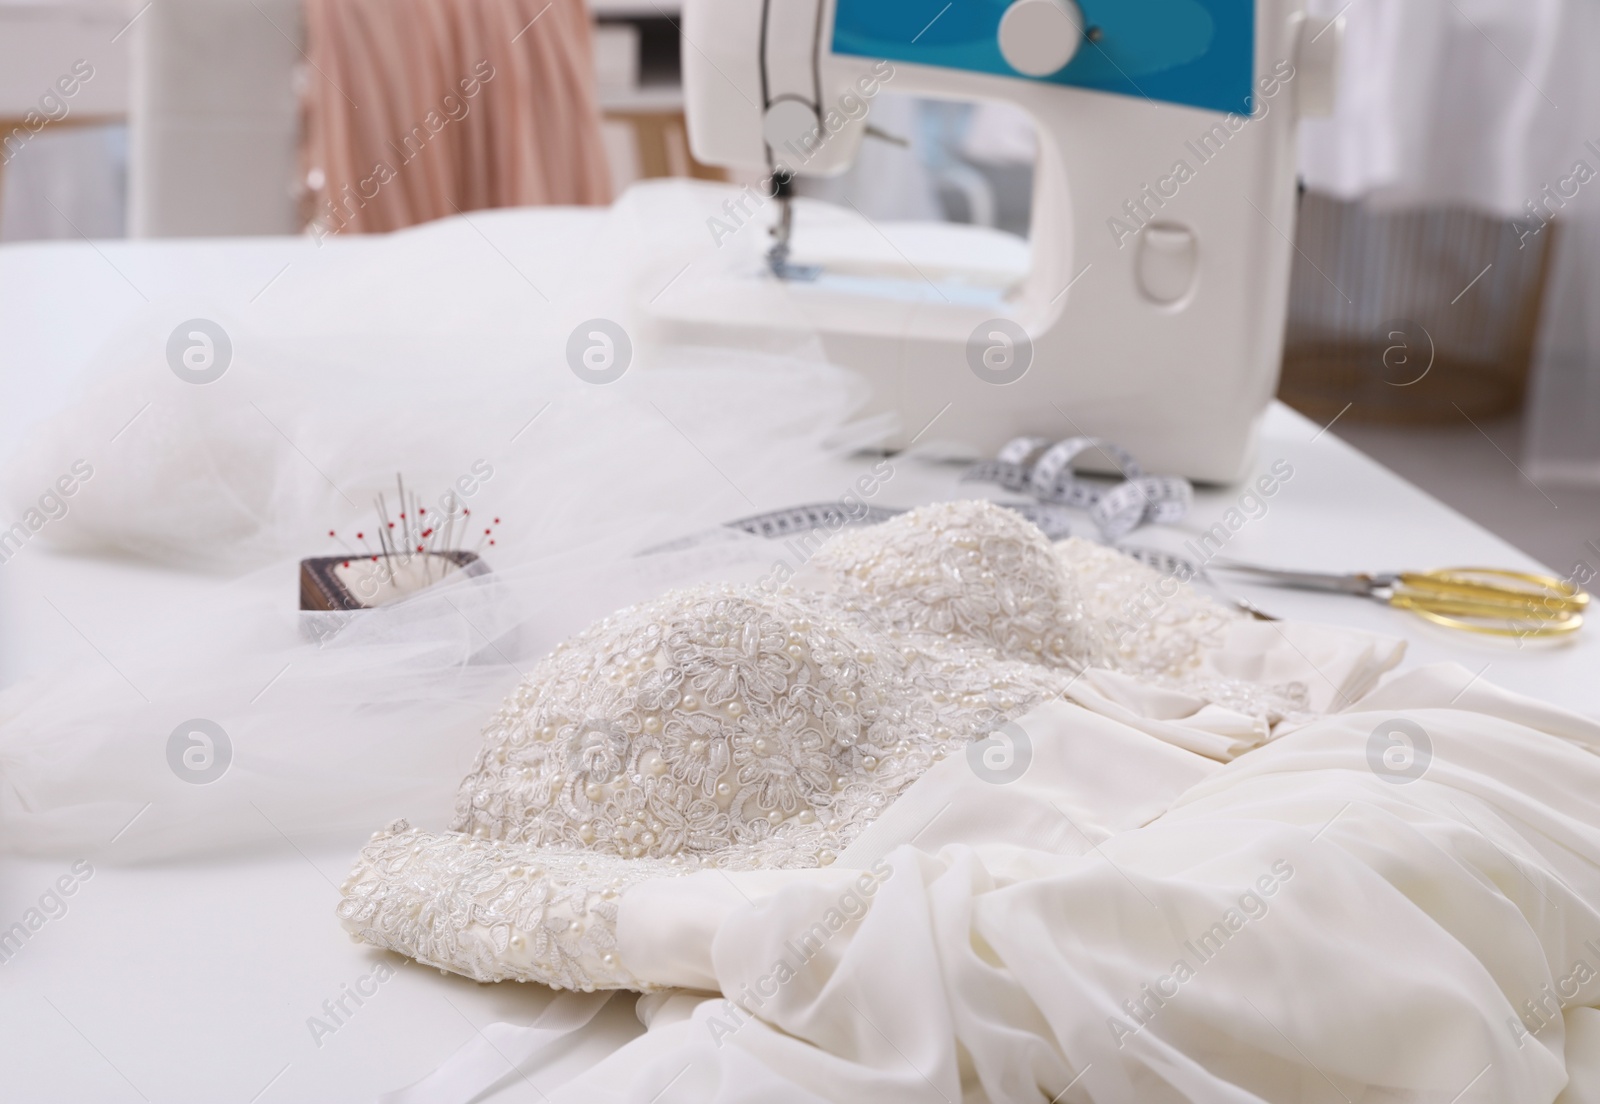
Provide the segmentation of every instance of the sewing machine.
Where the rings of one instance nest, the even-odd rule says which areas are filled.
[[[771,217],[776,238],[766,266],[750,265],[737,279],[783,283],[786,308],[815,328],[830,359],[862,371],[874,386],[874,409],[898,412],[903,445],[922,432],[985,452],[1018,435],[1097,435],[1117,440],[1152,470],[1223,483],[1241,477],[1253,458],[1256,431],[1279,375],[1296,207],[1296,127],[1299,117],[1331,111],[1340,22],[1309,18],[1301,0],[972,0],[942,6],[935,0],[686,0],[681,29],[691,150],[701,162],[764,174],[751,195]],[[867,131],[870,99],[883,89],[944,99],[1010,101],[1033,117],[1038,136],[1028,271],[1003,294],[986,303],[922,278],[921,295],[878,295],[790,260],[791,175],[833,175],[850,166]],[[696,304],[674,305],[676,334],[694,340],[742,340],[759,327],[732,280]],[[905,255],[911,288],[929,271]],[[862,219],[859,234],[884,237],[884,230]]]

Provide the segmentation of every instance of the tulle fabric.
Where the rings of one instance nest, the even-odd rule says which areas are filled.
[[[774,282],[749,281],[760,311],[778,323],[765,336],[743,333],[739,350],[690,348],[653,339],[649,304],[726,272],[759,267],[760,234],[719,250],[703,224],[726,194],[714,186],[684,183],[638,186],[605,215],[520,212],[481,213],[355,243],[329,242],[256,305],[156,301],[109,343],[89,372],[81,399],[39,427],[0,471],[0,498],[18,512],[81,458],[95,470],[40,540],[73,551],[128,553],[176,566],[234,573],[289,555],[310,555],[309,539],[370,519],[372,495],[393,489],[397,470],[430,500],[484,459],[497,469],[481,497],[504,508],[509,548],[530,553],[574,546],[590,535],[646,532],[682,514],[682,497],[662,493],[682,476],[708,474],[746,513],[766,474],[810,460],[865,396],[862,383],[827,365],[819,342]],[[217,381],[199,386],[180,379],[167,357],[173,329],[198,315],[222,326],[232,347],[230,366]],[[615,383],[588,383],[568,362],[573,332],[597,319],[616,323],[631,340],[630,366]],[[533,518],[535,509],[559,511],[550,521]],[[872,431],[840,442],[868,444]]]
[[[120,861],[217,854],[312,834],[353,847],[374,826],[402,814],[439,826],[450,821],[455,783],[470,767],[486,719],[538,656],[609,609],[650,598],[666,586],[706,576],[766,570],[752,537],[710,549],[635,560],[605,542],[438,586],[403,604],[329,620],[295,612],[295,565],[286,562],[247,575],[202,609],[180,610],[147,632],[137,651],[160,657],[159,665],[86,663],[16,686],[0,696],[0,837],[8,851],[39,855],[90,854]],[[196,718],[214,722],[227,734],[229,765],[215,782],[195,784],[171,766],[167,746],[171,733]]]
[[[849,423],[864,393],[856,378],[823,362],[800,327],[765,350],[688,349],[652,342],[634,312],[690,265],[707,274],[749,258],[713,249],[700,212],[715,191],[686,185],[638,189],[603,218],[554,223],[542,239],[570,251],[566,277],[541,293],[488,243],[470,264],[434,239],[479,238],[485,215],[364,241],[361,251],[326,246],[312,271],[248,314],[213,312],[232,338],[233,362],[218,381],[200,387],[180,379],[166,362],[167,334],[205,308],[157,301],[104,352],[79,400],[38,427],[0,476],[12,502],[24,502],[82,458],[94,472],[33,542],[114,562],[136,558],[211,575],[204,602],[178,603],[129,635],[121,671],[94,658],[0,693],[0,842],[17,853],[101,853],[115,837],[117,859],[212,853],[308,833],[334,833],[349,844],[398,814],[441,825],[488,716],[528,666],[561,639],[614,609],[698,579],[756,577],[775,558],[756,537],[639,559],[639,551],[781,502],[770,496],[844,450],[874,441],[884,427]],[[469,535],[493,570],[381,610],[311,623],[296,610],[300,557],[345,554],[373,524],[373,496],[393,493],[397,471],[431,508],[459,478],[476,473],[477,491],[459,501],[494,534],[492,547]],[[632,334],[633,360],[621,379],[604,385],[583,381],[567,362],[567,340],[580,321],[608,317]],[[165,745],[174,727],[197,717],[220,724],[232,745],[232,763],[216,782],[185,782],[168,764]]]

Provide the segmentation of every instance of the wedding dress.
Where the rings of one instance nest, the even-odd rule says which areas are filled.
[[[526,677],[494,719],[460,791],[453,831],[435,834],[400,821],[375,835],[342,888],[338,916],[354,938],[481,981],[517,979],[577,990],[639,989],[644,1034],[553,1092],[558,1101],[698,1100],[1127,1101],[1386,1099],[1594,1101],[1600,1082],[1583,1057],[1600,1037],[1600,909],[1600,814],[1592,797],[1600,726],[1494,688],[1459,666],[1423,667],[1376,687],[1404,646],[1350,630],[1248,620],[1181,586],[1139,618],[1129,608],[1159,577],[1114,551],[1073,539],[1053,545],[1021,517],[986,502],[953,502],[834,537],[782,588],[702,584],[620,611],[559,647]],[[529,1028],[496,1025],[423,1080],[386,1098],[397,1103],[473,1100],[594,1013],[603,997],[564,994]],[[1399,719],[1426,727],[1425,779],[1406,779],[1374,756],[1374,741]]]
[[[1151,570],[1099,545],[1073,539],[1055,546],[1031,523],[989,502],[971,501],[929,505],[883,524],[838,535],[787,585],[776,588],[705,583],[617,613],[560,646],[529,673],[486,728],[482,750],[459,791],[453,831],[434,835],[400,821],[375,834],[343,888],[338,915],[353,937],[483,981],[515,979],[574,989],[655,987],[619,956],[615,929],[620,895],[636,884],[708,868],[751,870],[826,867],[932,766],[1064,692],[1093,668],[1123,673],[1167,693],[1191,696],[1267,727],[1311,708],[1308,685],[1232,678],[1208,662],[1242,617],[1183,587],[1150,619],[1133,626],[1124,619],[1126,599],[1157,578]]]

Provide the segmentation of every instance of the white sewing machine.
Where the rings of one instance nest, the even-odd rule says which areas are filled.
[[[1150,469],[1225,483],[1241,476],[1252,459],[1257,425],[1278,381],[1296,208],[1296,127],[1299,117],[1331,110],[1340,25],[1307,18],[1300,0],[854,0],[686,0],[683,19],[685,88],[692,151],[704,163],[765,172],[761,193],[780,192],[771,270],[752,265],[742,280],[783,280],[787,306],[815,327],[831,360],[862,370],[873,384],[875,409],[899,412],[903,443],[937,417],[936,436],[989,452],[1013,436],[1090,434],[1118,440]],[[1020,283],[989,304],[949,295],[931,282],[918,303],[894,302],[805,273],[787,259],[790,207],[777,186],[786,174],[834,175],[851,165],[867,128],[867,103],[884,88],[938,98],[1011,101],[1032,115],[1040,139],[1032,208],[1030,269]],[[698,313],[685,307],[679,320],[696,338],[714,340],[719,309],[730,341],[761,322],[737,311],[738,289],[725,288]]]

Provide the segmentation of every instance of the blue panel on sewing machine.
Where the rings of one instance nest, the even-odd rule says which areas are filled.
[[[1079,87],[1240,114],[1252,112],[1255,0],[1078,0],[1089,36],[1066,67],[1043,79],[1018,75],[1002,58],[997,29],[1010,0],[837,0],[832,50],[836,53],[987,73]]]

